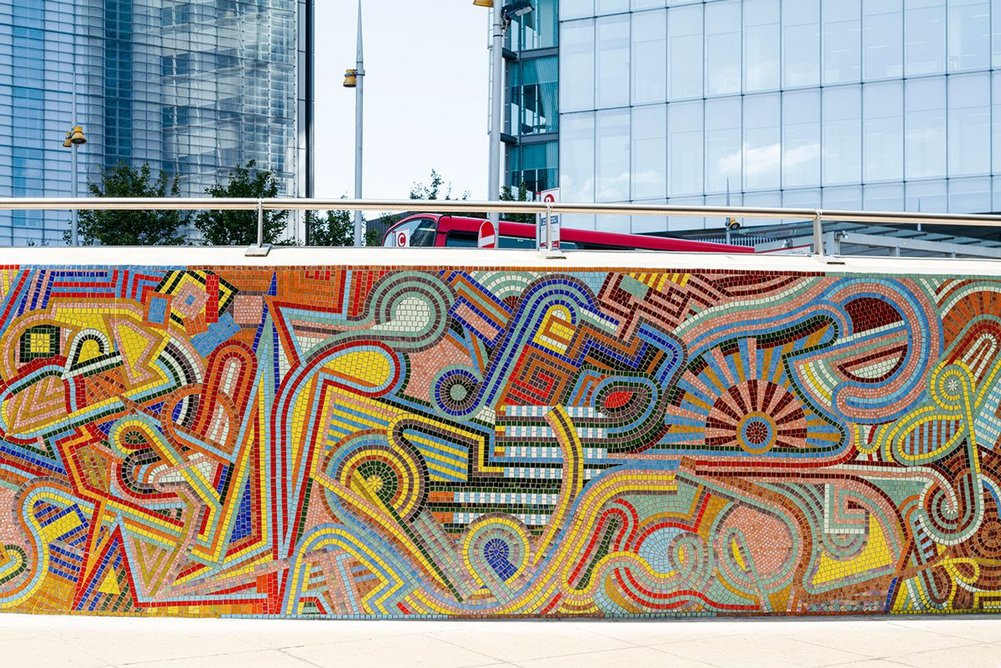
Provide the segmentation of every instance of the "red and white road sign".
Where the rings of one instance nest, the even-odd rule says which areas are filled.
[[[553,189],[545,190],[540,193],[540,199],[543,203],[554,204],[559,201],[559,188],[555,188]]]
[[[402,229],[395,232],[396,247],[409,247],[410,235],[410,231],[407,229]]]
[[[497,247],[497,236],[495,224],[489,220],[485,220],[481,225],[478,232],[478,240],[477,244],[479,248],[487,248],[492,249]]]

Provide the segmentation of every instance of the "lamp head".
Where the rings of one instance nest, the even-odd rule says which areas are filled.
[[[473,5],[479,7],[489,8],[493,8],[494,4],[493,0],[473,0]]]
[[[519,17],[534,11],[532,0],[518,0],[503,7],[502,11],[504,18],[509,20],[514,17]]]
[[[345,76],[343,84],[345,88],[357,88],[357,69],[346,69],[345,72]]]
[[[729,217],[726,221],[726,227],[728,230],[735,231],[741,229],[741,223],[737,219],[733,217]]]

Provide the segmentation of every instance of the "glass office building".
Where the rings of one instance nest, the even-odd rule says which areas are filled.
[[[506,145],[506,183],[516,189],[523,183],[530,192],[537,192],[558,186],[559,126],[559,39],[558,0],[532,0],[533,11],[513,19],[505,44],[506,108],[502,137]]]
[[[83,126],[89,142],[79,149],[78,192],[85,195],[87,182],[99,179],[100,170],[122,162],[138,165],[144,162],[179,176],[183,195],[203,196],[207,187],[224,180],[230,169],[251,159],[277,174],[284,195],[310,194],[312,176],[308,149],[312,123],[312,0],[0,0],[0,196],[69,196],[71,192],[71,151],[61,146],[67,130],[76,122]],[[0,212],[0,244],[60,244],[70,215],[48,212]]]
[[[927,211],[984,212],[1001,210],[1001,0],[564,0],[560,1],[559,156],[561,195],[567,201],[671,203],[682,205],[718,204]],[[639,217],[600,221],[602,227],[639,232],[664,231],[665,221]],[[671,231],[720,222],[676,219],[669,221]],[[572,224],[591,226],[595,220],[581,217]]]

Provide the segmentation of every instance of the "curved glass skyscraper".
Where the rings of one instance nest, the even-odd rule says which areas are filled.
[[[200,196],[208,186],[223,180],[230,169],[251,159],[277,174],[284,195],[309,195],[311,174],[308,151],[312,120],[312,0],[0,0],[0,196],[68,196],[71,192],[70,153],[61,144],[73,121],[83,125],[89,142],[80,149],[79,192],[105,168],[123,161],[135,165],[148,161],[152,167],[180,176],[183,195]],[[48,243],[60,245],[69,215],[37,212],[0,212],[0,244]]]

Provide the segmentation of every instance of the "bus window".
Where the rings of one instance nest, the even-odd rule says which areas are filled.
[[[436,220],[431,218],[417,218],[406,222],[393,228],[384,241],[384,246],[389,247],[427,247],[434,246],[437,229]],[[408,243],[399,243],[404,239],[408,239]]]
[[[478,246],[478,236],[470,232],[454,231],[450,231],[447,236],[446,241],[446,246],[472,248]],[[500,249],[509,249],[535,250],[535,238],[517,237],[503,234],[500,238]],[[578,248],[578,244],[571,242],[561,242],[561,248],[573,250]]]
[[[474,248],[478,246],[478,235],[469,232],[450,231],[447,236],[446,241],[446,246],[451,247],[457,247]]]
[[[536,250],[536,240],[532,238],[505,236],[500,237],[500,247],[503,249],[519,249]],[[560,248],[563,250],[573,250],[578,249],[578,245],[574,242],[560,241]]]
[[[500,242],[500,248],[505,249],[535,250],[536,246],[535,238],[514,237],[512,236],[502,235],[499,240]]]

